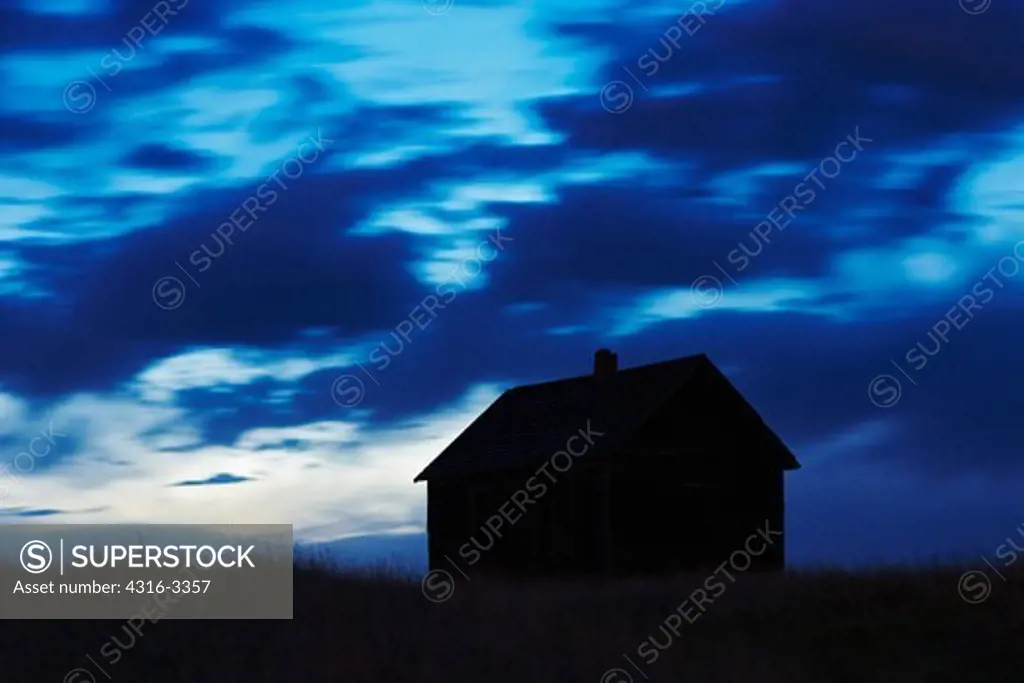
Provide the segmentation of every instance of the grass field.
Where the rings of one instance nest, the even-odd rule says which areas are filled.
[[[457,577],[449,599],[435,603],[425,597],[419,579],[379,573],[344,573],[304,565],[295,574],[295,619],[289,622],[179,621],[168,619],[142,623],[134,633],[123,621],[0,622],[0,656],[4,683],[90,683],[110,680],[128,683],[323,683],[416,682],[447,683],[621,683],[651,681],[834,683],[915,682],[930,683],[1019,683],[1024,677],[1024,580],[1008,574],[1006,582],[994,577],[986,600],[969,604],[957,591],[963,568],[861,572],[820,571],[779,575],[737,575],[710,603],[682,605],[707,576],[603,584],[582,582],[517,585]]]

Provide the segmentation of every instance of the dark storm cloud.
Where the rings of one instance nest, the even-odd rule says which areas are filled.
[[[124,163],[135,168],[185,172],[201,171],[210,167],[213,159],[205,155],[201,155],[190,151],[161,144],[153,144],[140,147],[131,152],[125,159]]]
[[[565,191],[557,207],[518,206],[498,209],[514,218],[509,230],[543,238],[550,245],[516,252],[511,257],[531,266],[531,278],[520,278],[501,291],[537,296],[555,281],[571,288],[581,282],[686,286],[715,261],[758,254],[746,277],[773,275],[804,277],[827,274],[834,256],[849,248],[881,246],[969,220],[949,205],[950,191],[979,159],[1004,151],[1008,139],[984,134],[1009,125],[1012,114],[1023,114],[1024,92],[1003,84],[968,93],[977,83],[958,76],[951,85],[940,78],[946,64],[962,59],[974,68],[1008,69],[1011,83],[1023,71],[992,46],[1002,45],[1010,55],[1021,51],[1005,21],[1024,27],[1021,15],[1014,12],[999,18],[969,16],[954,4],[933,12],[917,2],[917,13],[876,3],[844,4],[840,12],[800,2],[762,2],[719,10],[693,35],[662,44],[658,41],[673,22],[661,20],[645,24],[645,30],[596,24],[561,26],[560,32],[611,50],[614,56],[602,66],[596,84],[620,78],[634,89],[633,106],[617,115],[604,111],[595,96],[551,97],[535,107],[572,147],[608,151],[641,151],[694,168],[678,180],[690,189],[689,198],[623,184],[596,192],[591,188]],[[972,149],[955,160],[935,160],[909,188],[886,186],[881,180],[893,166],[893,154],[928,149],[947,150],[950,141],[939,135],[958,132],[974,135],[957,140]],[[802,171],[758,178],[748,206],[762,207],[762,213],[744,218],[735,207],[700,201],[714,192],[724,199],[739,189],[738,182],[720,180],[719,172],[741,173],[765,164],[791,164]],[[815,191],[813,203],[795,213],[785,235],[777,228],[769,240],[758,239],[751,230],[800,184]],[[833,180],[805,178],[850,135],[871,139]],[[923,33],[956,50],[947,54],[930,45],[933,61],[903,54],[915,49],[904,37]],[[853,222],[851,211],[870,207],[873,218],[852,234],[831,229],[836,222]],[[634,62],[652,47],[666,62],[646,58],[657,72],[648,77]],[[700,82],[702,89],[683,95],[658,94],[657,88]],[[623,65],[642,78],[650,93],[632,82]],[[872,40],[862,40],[859,30],[884,42],[876,54]],[[896,62],[900,68],[886,71],[883,65]],[[962,63],[954,71],[965,75]]]
[[[239,206],[268,181],[260,178],[232,189],[197,192],[161,225],[117,237],[55,246],[27,245],[11,250],[26,264],[25,283],[52,295],[43,299],[0,298],[0,373],[14,389],[31,394],[53,395],[79,389],[109,389],[156,360],[193,345],[288,346],[302,330],[315,327],[332,329],[336,343],[393,326],[428,290],[411,276],[408,265],[430,251],[417,238],[403,234],[357,236],[349,233],[382,203],[419,196],[426,184],[467,163],[466,157],[437,155],[396,167],[333,173],[322,171],[327,155],[312,164],[284,190],[271,183],[279,198],[243,230],[236,229],[228,242],[215,231],[233,215],[245,217]],[[162,278],[175,277],[185,288],[185,300],[174,310],[163,310],[154,303],[154,289]],[[64,208],[109,207],[112,215],[132,209],[131,197],[94,198]],[[414,123],[418,117],[441,121],[446,117],[429,109],[399,109],[394,116]],[[357,148],[369,139],[347,131],[344,138],[332,132],[338,125],[324,131],[325,139],[337,139],[337,152],[346,144]]]
[[[284,428],[307,422],[338,417],[337,406],[331,400],[329,391],[317,392],[296,387],[294,382],[265,379],[226,389],[220,386],[216,392],[205,389],[189,389],[177,393],[176,402],[194,416],[193,423],[201,432],[203,445],[234,445],[241,434],[255,427],[263,429]],[[295,392],[285,401],[276,400],[274,393],[281,390]],[[177,447],[162,449],[168,451],[182,450]],[[192,445],[183,449],[190,450]]]
[[[797,166],[800,171],[753,178],[751,195],[745,207],[680,195],[675,190],[650,185],[645,177],[601,186],[570,186],[560,189],[557,204],[492,204],[488,209],[508,220],[506,231],[518,241],[494,266],[491,297],[503,303],[537,300],[580,306],[580,300],[569,296],[601,289],[609,294],[636,293],[656,287],[689,287],[699,275],[713,269],[716,262],[743,279],[776,275],[806,278],[829,275],[834,257],[846,249],[884,246],[906,237],[928,233],[937,226],[966,221],[948,206],[947,195],[968,166],[967,161],[935,166],[907,189],[879,187],[876,179],[890,166],[867,148],[832,179],[821,178],[824,190],[805,178],[816,165]],[[844,212],[870,205],[876,217],[854,234],[837,234],[831,227]],[[728,199],[730,188],[738,193],[739,181],[727,181],[719,189],[711,188],[712,177],[682,177],[677,182]],[[789,216],[779,207],[795,197],[801,200]]]
[[[213,485],[224,485],[241,483],[253,480],[249,477],[235,475],[228,473],[220,473],[204,479],[196,480],[184,480],[170,485],[176,487],[204,486]]]
[[[97,121],[81,121],[72,126],[68,124],[66,112],[62,110],[55,114],[45,116],[33,114],[0,114],[0,151],[7,153],[22,151],[49,149],[86,141],[97,135],[103,134],[107,129],[104,123]]]
[[[939,134],[963,131],[986,132],[1006,127],[1021,113],[1024,102],[1024,48],[1018,38],[1024,25],[1023,11],[1007,2],[980,16],[968,16],[955,2],[938,5],[920,0],[894,4],[880,1],[824,3],[811,0],[781,0],[722,7],[691,35],[666,38],[673,21],[651,21],[642,30],[594,25],[562,26],[563,34],[582,38],[614,52],[595,80],[598,86],[610,80],[621,80],[635,91],[633,107],[618,115],[609,115],[590,98],[552,100],[540,108],[551,124],[570,136],[571,145],[604,149],[641,148],[662,156],[684,156],[713,167],[729,167],[764,160],[813,159],[856,125],[888,149],[935,143]],[[687,95],[658,95],[657,88],[696,82],[707,90]],[[626,67],[644,83],[638,86],[622,68]]]
[[[342,335],[355,334],[389,324],[415,284],[402,265],[413,257],[403,237],[347,238],[343,230],[366,215],[369,189],[337,178],[315,180],[311,173],[286,192],[244,232],[236,232],[230,245],[214,232],[250,193],[242,189],[215,207],[177,217],[164,226],[131,234],[102,244],[88,243],[61,247],[59,260],[67,266],[48,283],[57,291],[56,303],[34,304],[30,310],[8,303],[22,324],[15,324],[15,316],[3,317],[12,334],[4,336],[6,368],[17,375],[23,373],[41,384],[73,382],[75,377],[103,376],[105,370],[121,372],[147,358],[155,358],[176,346],[195,344],[272,344],[286,342],[305,327],[336,327]],[[187,288],[185,303],[173,310],[163,310],[154,303],[154,288],[160,279],[174,277]],[[29,251],[30,262],[55,270],[50,248]],[[176,262],[189,271],[198,284],[176,268]],[[62,374],[47,370],[71,364]],[[200,273],[194,261],[210,266]],[[360,292],[373,291],[372,300]],[[339,205],[338,196],[350,198]]]
[[[75,52],[102,49],[119,45],[129,30],[146,22],[159,35],[170,25],[178,31],[201,30],[214,27],[224,5],[194,0],[168,0],[161,2],[154,0],[121,0],[113,3],[104,3],[113,11],[99,13],[75,14],[35,13],[28,4],[0,6],[0,53],[28,50],[35,52]]]
[[[1000,101],[1021,102],[1024,97],[1024,45],[1018,40],[1024,16],[1024,8],[1014,3],[994,4],[984,15],[970,16],[957,2],[936,5],[925,0],[908,0],[897,4],[876,0],[854,3],[816,3],[811,0],[791,0],[764,4],[764,13],[755,13],[743,25],[743,35],[750,40],[751,49],[764,54],[774,54],[773,63],[809,65],[814,62],[832,69],[840,81],[910,85],[929,91],[990,103]]]
[[[0,512],[0,515],[28,518],[53,516],[61,514],[65,514],[69,511],[56,509],[21,509],[19,508]]]
[[[563,189],[557,205],[508,205],[491,207],[509,219],[507,231],[517,239],[516,248],[509,250],[507,262],[496,263],[494,297],[509,303],[552,297],[559,303],[558,292],[604,288],[639,292],[652,287],[689,286],[697,275],[708,270],[714,260],[724,263],[729,255],[745,246],[753,254],[759,247],[751,232],[780,199],[790,192],[802,175],[779,185],[779,194],[764,202],[763,214],[744,219],[738,215],[735,207],[676,198],[662,190],[626,185],[599,188],[583,186]],[[831,250],[826,237],[816,230],[828,214],[811,205],[805,213],[797,213],[784,236],[775,237],[786,246],[776,247],[762,259],[779,268],[803,274],[822,272]]]
[[[100,329],[78,315],[65,292],[58,297],[39,300],[24,300],[7,297],[0,298],[0,372],[6,388],[31,395],[45,394],[50,399],[60,394],[85,388],[112,389],[118,380],[132,375],[151,360],[171,352],[176,348],[172,343],[140,342],[127,339],[115,328]]]

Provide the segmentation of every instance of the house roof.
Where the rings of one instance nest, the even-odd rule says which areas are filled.
[[[700,354],[663,362],[619,370],[606,379],[599,380],[589,375],[517,387],[507,390],[415,478],[416,482],[433,478],[464,475],[493,470],[538,466],[557,451],[564,450],[569,437],[589,427],[603,436],[595,436],[591,452],[613,450],[633,436],[659,408],[683,388],[696,371],[703,368],[717,369],[706,355]],[[799,467],[793,455],[777,436],[762,422],[770,447],[783,449],[783,465],[787,470]]]

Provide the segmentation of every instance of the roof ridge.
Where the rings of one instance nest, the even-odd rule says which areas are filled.
[[[616,371],[616,374],[629,373],[636,371],[651,369],[661,366],[665,366],[688,361],[690,362],[702,359],[710,360],[706,353],[699,353],[662,361],[658,361],[641,365],[621,368]],[[589,373],[580,375],[513,386],[505,391],[510,392],[522,389],[531,388],[567,382],[578,381],[594,377],[592,373]]]

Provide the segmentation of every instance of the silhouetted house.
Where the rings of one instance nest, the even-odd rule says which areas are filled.
[[[593,375],[518,387],[506,391],[414,479],[428,482],[427,530],[431,569],[523,575],[582,574],[624,575],[701,570],[718,566],[760,529],[782,531],[784,519],[784,472],[800,466],[791,452],[736,389],[704,354],[619,371],[616,354],[602,349],[595,354]],[[754,559],[753,569],[781,569],[784,565],[783,536],[772,536],[773,544]],[[749,548],[760,552],[765,542],[753,541]]]

